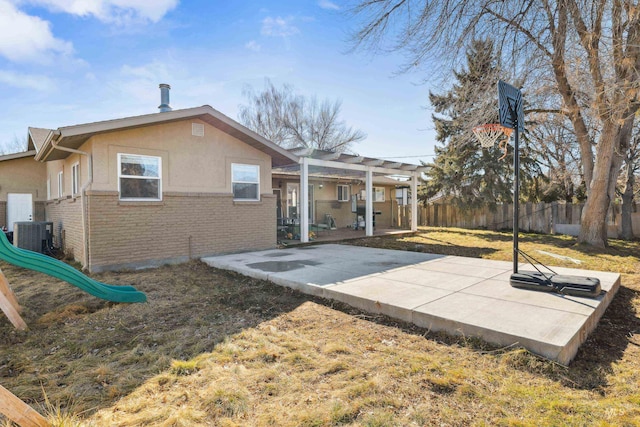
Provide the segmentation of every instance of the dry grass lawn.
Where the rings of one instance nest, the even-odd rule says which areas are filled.
[[[640,242],[613,241],[606,251],[577,246],[571,237],[523,234],[520,248],[549,265],[577,266],[569,260],[555,258],[539,250],[583,261],[581,268],[622,272],[622,287],[597,328],[568,368],[546,361],[517,348],[494,348],[473,338],[457,338],[430,332],[380,316],[373,316],[330,301],[324,301],[261,281],[208,267],[198,262],[134,272],[104,273],[93,277],[108,283],[134,285],[148,294],[149,303],[128,305],[103,302],[53,278],[0,263],[25,310],[23,315],[31,330],[16,332],[7,320],[0,317],[0,383],[61,426],[196,426],[348,426],[585,425],[640,425]],[[511,236],[507,233],[455,229],[425,228],[415,235],[370,238],[349,243],[369,246],[507,260],[511,259]]]

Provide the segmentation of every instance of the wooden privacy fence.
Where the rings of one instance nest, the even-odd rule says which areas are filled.
[[[453,205],[445,204],[430,204],[418,207],[418,226],[427,226],[455,227],[466,228],[484,228],[493,230],[512,229],[513,219],[513,204],[502,204],[497,206],[494,212],[487,207],[465,211]],[[554,233],[576,235],[579,231],[581,214],[584,204],[555,203],[528,203],[519,205],[519,227],[521,231],[550,234]],[[621,230],[621,223],[620,204],[611,206],[607,217],[609,237],[615,238],[619,237]],[[410,222],[410,206],[398,206],[398,225],[404,226]],[[640,237],[640,213],[634,210],[632,217],[632,224],[635,237]]]

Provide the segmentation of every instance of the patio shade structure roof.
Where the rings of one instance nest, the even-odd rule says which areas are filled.
[[[309,176],[329,177],[352,179],[364,179],[367,170],[371,170],[374,174],[408,179],[417,174],[427,171],[429,167],[356,155],[346,154],[308,148],[297,148],[287,150],[299,158],[308,158]],[[300,159],[297,164],[273,167],[273,172],[290,175],[300,173],[300,167],[301,163]]]
[[[428,169],[427,167],[362,156],[331,152],[306,148],[288,150],[298,158],[298,164],[291,164],[273,168],[273,173],[292,174],[300,174],[300,202],[301,212],[300,216],[301,242],[307,242],[309,227],[308,184],[310,176],[323,177],[333,177],[345,179],[364,179],[366,196],[365,232],[366,236],[373,236],[373,179],[374,175],[390,176],[399,178],[403,177],[409,181],[411,190],[411,231],[417,231],[417,184],[419,176]],[[398,181],[399,185],[403,181]]]

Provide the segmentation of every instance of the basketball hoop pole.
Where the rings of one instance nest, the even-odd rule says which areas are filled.
[[[512,107],[509,101],[509,108],[512,119],[514,123],[514,157],[513,161],[514,177],[514,187],[513,192],[514,196],[513,227],[513,272],[514,274],[518,273],[518,259],[519,251],[518,247],[519,223],[519,169],[520,165],[519,156],[519,129],[518,116]]]

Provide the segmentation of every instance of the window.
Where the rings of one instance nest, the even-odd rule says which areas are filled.
[[[337,185],[337,200],[340,201],[350,201],[350,189],[348,185],[339,185],[341,184]]]
[[[64,193],[64,188],[63,184],[64,184],[63,176],[63,172],[61,170],[58,174],[58,196],[59,198],[63,197]]]
[[[118,171],[120,200],[161,200],[162,191],[161,186],[161,158],[159,157],[118,153]]]
[[[373,202],[384,202],[385,200],[385,189],[382,187],[373,187]]]
[[[234,200],[256,201],[259,200],[259,179],[260,173],[258,165],[252,165],[232,163],[231,167],[232,171],[232,188]]]
[[[408,204],[408,191],[409,189],[405,187],[401,187],[403,188],[396,188],[395,192],[396,194],[396,200],[399,206],[409,205]]]
[[[71,174],[72,172],[72,195],[77,195],[79,191],[79,163],[76,163],[72,165]]]

